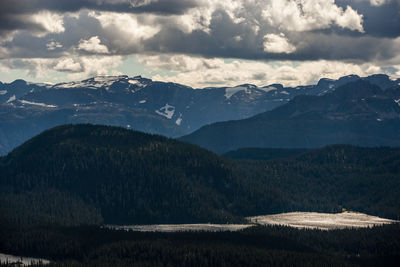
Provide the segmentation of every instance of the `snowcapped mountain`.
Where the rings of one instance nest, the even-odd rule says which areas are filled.
[[[375,75],[363,78],[353,75],[343,77],[337,80],[322,79],[315,85],[292,87],[285,87],[280,84],[275,84],[259,87],[249,84],[244,84],[233,87],[215,87],[196,89],[179,84],[153,81],[140,76],[132,77],[122,76],[99,76],[77,82],[60,83],[54,85],[29,83],[22,80],[17,80],[9,84],[0,83],[0,153],[6,153],[12,148],[49,127],[69,123],[90,123],[112,125],[126,127],[146,132],[161,134],[171,137],[178,137],[194,131],[207,124],[223,121],[244,119],[275,108],[285,104],[298,95],[324,95],[334,90],[339,86],[359,79],[363,79],[387,89],[398,84],[400,80],[394,81],[385,75]]]
[[[273,110],[259,114],[248,119],[216,123],[205,126],[194,132],[181,138],[181,140],[195,144],[219,153],[224,153],[228,151],[246,147],[287,148],[313,148],[333,144],[349,144],[363,146],[400,146],[400,86],[384,89],[366,80],[359,80],[342,85],[332,92],[319,96],[309,96],[303,95],[295,97],[292,101]]]

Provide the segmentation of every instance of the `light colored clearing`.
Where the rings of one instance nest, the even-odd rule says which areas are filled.
[[[10,97],[7,101],[7,103],[9,103],[16,100],[16,96],[14,95]]]
[[[163,108],[162,106],[159,110],[155,110],[156,113],[169,119],[171,119],[173,116],[175,111],[175,107],[170,105],[167,102]]]
[[[36,265],[40,263],[43,264],[49,264],[50,262],[49,260],[37,258],[24,257],[5,254],[0,253],[0,263],[7,263],[10,265],[17,263],[22,263],[22,266],[25,266]],[[21,265],[16,265],[19,266]]]
[[[124,225],[126,226],[108,225],[104,227],[117,230],[127,230],[143,232],[176,232],[199,231],[217,232],[222,231],[237,231],[251,227],[257,224],[260,225],[275,225],[288,226],[296,228],[316,229],[327,230],[351,228],[363,228],[376,226],[380,226],[386,224],[399,223],[400,221],[391,220],[356,212],[346,212],[334,214],[327,213],[307,212],[293,212],[289,213],[286,213],[270,215],[247,217],[249,224],[169,224],[147,225]]]
[[[391,220],[356,212],[346,212],[333,214],[312,212],[292,212],[288,213],[260,216],[250,217],[246,218],[251,222],[263,225],[283,225],[297,228],[318,229],[326,230],[350,228],[363,228],[382,225],[386,224],[397,223],[400,221]]]
[[[147,102],[146,100],[142,100],[138,102],[141,104],[143,104]]]
[[[3,95],[7,94],[8,91],[6,90],[0,90],[0,95]]]
[[[143,225],[121,226],[117,226],[109,225],[105,227],[117,230],[127,230],[145,232],[177,232],[200,231],[214,232],[229,231],[236,231],[247,228],[253,226],[252,224],[162,224],[158,225]]]
[[[45,107],[51,108],[55,108],[58,106],[54,105],[49,105],[44,103],[40,103],[23,100],[18,101],[21,102],[23,104],[33,105]]]
[[[226,99],[230,99],[233,95],[237,93],[237,92],[244,91],[247,93],[249,93],[248,88],[246,87],[240,86],[236,86],[238,87],[230,87],[225,89],[225,97]]]

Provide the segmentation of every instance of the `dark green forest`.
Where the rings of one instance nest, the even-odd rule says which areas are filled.
[[[156,135],[151,135],[115,127],[86,125],[66,125],[49,130],[23,144],[8,155],[0,159],[0,224],[4,226],[11,225],[31,226],[38,225],[58,225],[67,226],[111,224],[141,224],[154,223],[243,222],[243,216],[250,216],[293,211],[311,211],[340,212],[343,208],[398,220],[400,213],[400,148],[363,148],[345,145],[335,145],[305,152],[285,159],[266,160],[233,160],[222,157],[199,147]]]
[[[233,159],[241,159],[262,160],[266,160],[279,159],[288,158],[299,155],[308,151],[310,149],[305,149],[273,148],[243,148],[232,151],[230,151],[222,155],[225,157]]]
[[[209,222],[225,223],[246,221],[243,217],[292,211],[309,211],[340,212],[343,208],[394,219],[400,218],[400,148],[364,148],[347,145],[334,145],[312,150],[253,149],[236,151],[223,157],[199,147],[156,135],[151,135],[116,127],[88,125],[65,125],[48,130],[25,143],[0,160],[0,252],[10,254],[51,259],[51,266],[396,266],[400,260],[400,224],[370,228],[325,231],[317,230],[301,230],[287,227],[269,226],[256,226],[237,232],[216,232],[146,233],[121,231],[102,228],[104,224],[192,223]]]
[[[302,230],[286,227],[271,226],[267,227],[253,227],[237,232],[194,232],[160,233],[125,232],[96,227],[79,227],[60,228],[50,227],[19,230],[0,229],[0,251],[10,253],[16,253],[34,257],[41,257],[52,261],[51,266],[333,266],[397,266],[400,259],[400,226],[396,224],[366,229],[355,229],[324,231],[320,230]]]

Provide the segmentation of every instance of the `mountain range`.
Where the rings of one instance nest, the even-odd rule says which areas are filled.
[[[341,86],[335,90],[320,96],[298,96],[286,104],[269,111],[262,113],[247,119],[216,123],[205,126],[191,134],[183,137],[180,140],[199,145],[218,153],[223,153],[245,147],[294,148],[314,148],[332,144],[351,144],[361,146],[400,146],[400,85],[384,90],[380,87],[367,81],[361,79]]]
[[[249,84],[244,84],[233,87],[217,87],[197,89],[174,83],[159,82],[137,76],[132,78],[125,76],[104,76],[92,78],[78,82],[59,83],[53,85],[27,82],[22,80],[17,80],[11,83],[0,83],[0,154],[4,154],[35,135],[45,130],[58,125],[70,123],[87,123],[120,126],[145,132],[161,134],[170,137],[179,137],[190,133],[205,125],[217,122],[245,119],[281,106],[286,104],[299,95],[320,96],[330,93],[339,87],[353,81],[362,80],[367,81],[385,90],[399,85],[400,80],[391,80],[387,75],[374,75],[363,78],[353,75],[349,75],[336,80],[322,79],[315,85],[291,87],[285,87],[280,84],[275,84],[259,87]]]

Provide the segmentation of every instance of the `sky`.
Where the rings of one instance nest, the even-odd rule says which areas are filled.
[[[44,82],[55,83],[82,79],[102,75],[140,75],[154,80],[175,82],[198,88],[213,86],[231,86],[246,83],[262,86],[274,83],[281,83],[287,86],[303,85],[316,83],[320,78],[338,78],[345,75],[355,74],[364,76],[383,72],[393,78],[400,78],[400,0],[174,0],[0,0],[0,81],[5,82],[21,79],[33,82]]]

